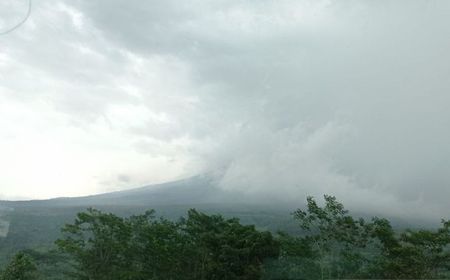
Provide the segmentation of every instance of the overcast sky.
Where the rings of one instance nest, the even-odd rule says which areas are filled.
[[[306,195],[334,194],[352,205],[407,213],[418,210],[428,213],[447,213],[450,194],[450,1],[237,1],[231,0],[203,1],[38,0],[33,2],[29,19],[16,30],[0,37],[0,197],[9,199],[83,195],[133,187],[181,178],[216,169],[225,171],[221,187],[243,192],[256,197],[284,200],[301,199]],[[19,22],[27,13],[27,0],[5,0],[0,2],[0,33]]]

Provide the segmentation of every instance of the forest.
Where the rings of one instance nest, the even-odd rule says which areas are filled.
[[[142,214],[125,217],[91,208],[77,214],[76,219],[63,227],[53,249],[44,251],[27,249],[17,252],[1,270],[0,280],[56,279],[103,280],[111,279],[126,280],[160,279],[201,280],[305,279],[450,279],[450,221],[443,220],[438,229],[410,229],[399,231],[394,229],[389,220],[376,217],[369,219],[353,217],[335,197],[325,195],[323,204],[312,197],[308,197],[306,206],[293,212],[292,217],[299,228],[299,234],[260,230],[254,225],[243,224],[236,218],[227,218],[217,214],[206,214],[191,208],[184,216],[175,221],[156,216],[154,210],[149,210]]]

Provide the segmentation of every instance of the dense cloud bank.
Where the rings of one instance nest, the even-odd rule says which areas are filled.
[[[450,194],[449,103],[449,23],[450,3],[443,1],[154,1],[47,1],[34,1],[31,17],[19,30],[0,38],[0,166],[7,175],[0,179],[1,194],[41,197],[67,194],[72,195],[103,191],[174,179],[216,169],[225,170],[221,184],[223,188],[240,191],[255,199],[283,201],[303,200],[305,195],[335,194],[349,206],[406,214],[443,215],[448,211],[447,200]],[[9,13],[2,12],[0,27],[5,28],[23,15],[26,4],[7,0]]]

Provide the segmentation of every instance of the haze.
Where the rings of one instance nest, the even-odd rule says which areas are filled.
[[[73,1],[33,0],[30,18],[19,28],[0,38],[0,196],[7,199],[86,195],[141,186],[218,170],[223,174],[221,188],[240,191],[253,199],[284,201],[304,200],[305,195],[335,194],[347,205],[394,212],[400,214],[418,211],[439,216],[448,212],[450,173],[449,47],[450,1],[223,1]],[[27,2],[7,0],[0,4],[0,28],[4,30],[18,22],[26,14]]]

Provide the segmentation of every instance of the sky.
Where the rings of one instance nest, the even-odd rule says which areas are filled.
[[[0,198],[11,199],[85,195],[124,189],[183,178],[216,170],[222,170],[221,188],[240,192],[254,199],[281,201],[303,200],[306,195],[333,194],[349,205],[369,209],[428,215],[448,213],[450,190],[450,70],[450,1],[337,1],[309,0],[251,1],[235,0],[199,1],[40,0],[32,2],[30,16],[20,27],[0,38]],[[6,0],[0,2],[0,33],[21,21],[27,14],[28,2],[24,0]]]

